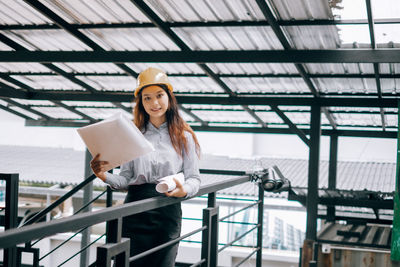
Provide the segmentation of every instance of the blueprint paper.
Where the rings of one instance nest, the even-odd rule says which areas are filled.
[[[143,135],[133,122],[120,113],[119,113],[111,117],[102,121],[77,129],[80,136],[83,140],[92,156],[94,157],[100,153],[100,160],[109,162],[105,167],[106,171],[107,171],[148,153],[155,150],[152,145]]]
[[[176,188],[176,184],[173,178],[176,178],[183,186],[184,182],[184,177],[183,173],[177,173],[179,174],[170,175],[162,178],[157,181],[159,182],[156,186],[156,191],[160,193],[163,193],[171,191],[175,189]]]

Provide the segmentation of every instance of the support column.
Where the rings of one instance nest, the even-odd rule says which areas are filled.
[[[302,262],[301,266],[307,267],[310,266],[310,262],[313,258],[313,251],[314,243],[316,239],[317,227],[318,203],[318,187],[319,165],[320,146],[321,126],[321,106],[312,105],[311,108],[311,123],[310,136],[309,157],[308,180],[308,190],[306,204],[307,217],[306,236],[303,246],[302,254]]]
[[[400,125],[400,100],[398,103],[399,110],[398,108],[398,127],[397,150],[397,155],[396,178],[396,184],[394,198],[394,209],[392,237],[391,254],[391,259],[394,261],[400,261],[400,196],[399,198],[400,190],[400,133],[399,129]]]
[[[18,225],[18,193],[19,174],[0,174],[0,179],[6,181],[5,214],[5,230],[16,228]],[[16,246],[14,246],[9,248],[5,248],[3,252],[3,262],[4,266],[11,266],[9,267],[17,266],[17,250]]]
[[[311,240],[316,240],[317,217],[318,207],[318,188],[319,166],[320,147],[321,125],[321,106],[311,106],[311,118],[310,141],[309,157],[308,180],[308,191],[306,204],[307,218],[306,239]]]
[[[84,188],[82,205],[84,205],[89,202],[93,199],[93,182],[89,182]],[[90,162],[92,158],[90,153],[86,148],[85,157],[85,161],[84,180],[88,177],[93,173],[90,167]],[[81,249],[85,247],[90,243],[91,231],[91,227],[89,227],[83,231],[81,236]],[[83,250],[80,256],[80,265],[81,267],[85,267],[89,265],[90,250],[88,249],[84,249],[86,250]],[[90,212],[92,209],[92,205],[90,205],[85,208],[82,212]]]
[[[258,223],[259,227],[257,231],[257,248],[259,248],[256,255],[256,267],[262,267],[262,259],[263,239],[263,231],[264,223],[263,225],[264,201],[264,189],[261,184],[259,184],[258,201],[261,201],[258,205]]]
[[[338,135],[335,134],[330,136],[330,149],[329,168],[328,185],[328,189],[332,190],[336,189],[337,168],[338,150]],[[329,221],[333,221],[335,218],[335,206],[328,206],[327,209],[327,217]]]

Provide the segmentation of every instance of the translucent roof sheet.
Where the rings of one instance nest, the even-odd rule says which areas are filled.
[[[214,21],[237,20],[261,20],[264,18],[261,11],[254,1],[242,1],[238,0],[224,1],[218,1],[198,0],[194,1],[190,0],[189,1],[185,0],[165,1],[161,0],[149,0],[147,1],[156,13],[165,21],[176,21],[180,22],[187,21]]]
[[[88,0],[84,1],[76,0],[62,0],[60,1],[44,0],[50,9],[69,23],[107,23],[130,22],[148,22],[148,19],[133,5],[131,1],[127,0],[102,1],[94,0]]]
[[[136,86],[136,79],[132,77],[128,76],[75,76],[87,84],[98,90],[111,91],[126,91],[133,92],[133,90]]]
[[[42,90],[44,89],[49,90],[84,90],[81,86],[61,76],[51,76],[29,75],[12,75],[12,77],[19,81],[35,89]]]
[[[0,71],[3,72],[11,72],[9,71],[18,72],[50,72],[50,70],[46,67],[41,64],[37,63],[20,63],[8,62],[6,63],[0,63]]]
[[[374,73],[373,64],[351,63],[333,63],[327,64],[311,63],[307,63],[309,64],[305,64],[305,65],[310,73],[315,74],[361,74],[359,73],[366,74],[372,74]]]
[[[268,50],[273,49],[271,50],[284,49],[270,27],[200,27],[191,27],[189,28],[177,28],[173,30],[189,45],[192,50]]]
[[[222,78],[235,92],[242,93],[303,93],[310,92],[304,81],[300,78],[238,78]]]
[[[77,51],[92,50],[88,46],[83,43],[63,30],[37,30],[33,31],[27,30],[15,30],[5,33],[8,37],[16,41],[25,47],[34,50],[56,51],[60,51],[64,50],[69,51]]]
[[[35,55],[43,55],[60,51],[69,51],[74,54],[73,63],[59,62],[0,62],[0,97],[4,98],[0,108],[25,114],[34,119],[46,120],[47,116],[53,118],[50,124],[65,123],[79,126],[89,121],[72,110],[80,111],[95,119],[104,119],[121,110],[131,116],[133,94],[137,74],[150,66],[162,69],[166,72],[182,107],[181,114],[192,126],[213,127],[260,127],[285,128],[289,127],[270,105],[276,105],[275,97],[288,97],[288,105],[279,104],[279,108],[289,120],[299,128],[307,130],[310,126],[310,106],[298,106],[289,97],[302,101],[305,97],[311,99],[316,97],[356,99],[371,98],[381,103],[381,98],[394,99],[400,97],[400,63],[377,62],[379,68],[374,68],[375,63],[367,63],[356,53],[361,50],[369,52],[371,41],[365,0],[328,1],[324,0],[274,0],[266,1],[244,0],[144,0],[140,5],[147,5],[152,11],[147,15],[130,0],[105,1],[101,0],[40,0],[41,4],[50,10],[39,12],[35,1],[28,5],[25,1],[0,1],[0,51],[10,55],[23,50],[35,51]],[[326,107],[321,117],[322,128],[331,130],[337,125],[338,129],[365,129],[384,134],[397,128],[397,107],[386,108]],[[396,56],[400,47],[399,5],[397,0],[372,1],[376,48],[391,52]],[[80,60],[73,51],[91,54],[93,49],[108,53],[112,51],[154,51],[161,52],[160,61],[150,53],[149,62],[125,62],[112,63],[98,55],[92,58],[100,61],[95,64],[85,59]],[[312,54],[312,58],[331,56],[325,52],[338,49],[355,53],[349,58],[355,58],[355,63],[342,63],[339,56],[322,63],[303,63],[299,60],[306,49]],[[188,56],[193,52],[219,56],[215,62],[202,61],[202,57],[194,63]],[[228,51],[241,55],[242,62],[233,62],[221,51]],[[162,57],[172,51],[177,53],[178,62],[168,62]],[[284,53],[282,58],[269,58],[263,50]],[[250,56],[246,62],[247,52],[257,50],[262,62]],[[259,6],[263,5],[273,13],[269,19]],[[256,104],[253,100],[264,96],[265,102]],[[32,108],[44,114],[43,116],[29,112]],[[375,57],[371,54],[365,58],[369,62]],[[272,19],[277,21],[271,27],[268,22]],[[53,21],[49,13],[59,17]],[[26,58],[31,55],[17,55]]]
[[[67,72],[86,73],[124,73],[123,71],[114,64],[112,63],[55,63],[56,66]]]
[[[314,80],[318,88],[320,88],[320,91],[324,93],[367,93],[365,94],[372,93],[377,93],[376,84],[376,80],[367,78],[366,79],[348,78],[316,78],[312,80]]]
[[[210,68],[215,72],[221,74],[279,74],[298,73],[293,63],[215,63],[213,64],[209,64]]]
[[[23,1],[0,1],[0,24],[4,25],[27,24],[34,24],[51,23],[51,20],[50,20],[35,10],[32,9],[29,4]]]
[[[283,28],[288,32],[290,37],[293,42],[294,46],[298,49],[337,49],[340,45],[340,41],[337,30],[336,26],[312,26],[308,27],[298,26],[292,26]]]
[[[333,15],[328,2],[324,0],[317,0],[312,2],[305,0],[298,1],[284,0],[271,0],[274,7],[278,12],[280,18],[285,20],[302,19],[332,19]]]
[[[179,50],[177,46],[166,36],[159,30],[155,28],[119,28],[115,29],[85,29],[81,31],[106,50],[127,51],[140,51],[163,50]]]

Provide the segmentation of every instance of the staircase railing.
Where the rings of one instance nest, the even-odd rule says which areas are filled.
[[[116,261],[123,265],[161,249],[175,244],[181,240],[202,231],[201,260],[191,266],[216,266],[218,253],[225,249],[250,232],[257,230],[257,246],[237,267],[257,252],[256,260],[257,266],[261,266],[263,198],[263,189],[259,186],[259,198],[256,202],[218,220],[218,207],[216,203],[216,192],[236,185],[250,181],[250,176],[242,172],[234,171],[200,170],[204,174],[211,174],[234,175],[239,177],[233,178],[207,185],[202,187],[196,196],[208,194],[208,205],[203,211],[203,226],[164,244],[129,258],[129,253],[126,249],[129,245],[129,241],[121,237],[122,215],[126,216],[184,201],[186,200],[161,196],[142,200],[93,212],[87,212],[83,214],[76,214],[103,195],[106,191],[87,203],[72,216],[46,222],[37,222],[45,215],[96,178],[93,174],[55,202],[41,211],[25,223],[23,227],[8,230],[0,235],[0,248],[10,248],[25,242],[25,248],[18,247],[20,252],[31,252],[39,254],[31,247],[39,241],[32,244],[31,240],[37,240],[60,233],[75,231],[76,236],[80,231],[98,223],[107,222],[107,232],[99,238],[106,236],[106,244],[97,248],[97,260],[89,266],[104,266],[111,257],[115,257]],[[254,227],[242,235],[229,242],[218,249],[218,223],[246,209],[258,206],[258,222]],[[62,265],[89,247],[95,241],[83,248],[61,264]],[[110,206],[112,195],[111,190],[107,192],[107,206]],[[60,245],[37,260],[45,258],[61,246]],[[104,255],[111,256],[104,259]],[[114,255],[109,254],[113,253],[120,252]],[[38,262],[33,264],[38,266]],[[69,241],[67,239],[63,244]]]

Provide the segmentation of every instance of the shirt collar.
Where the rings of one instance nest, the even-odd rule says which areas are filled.
[[[152,131],[161,131],[165,129],[167,129],[167,124],[168,126],[167,122],[162,123],[159,128],[157,128],[149,121],[147,125],[147,128]]]

